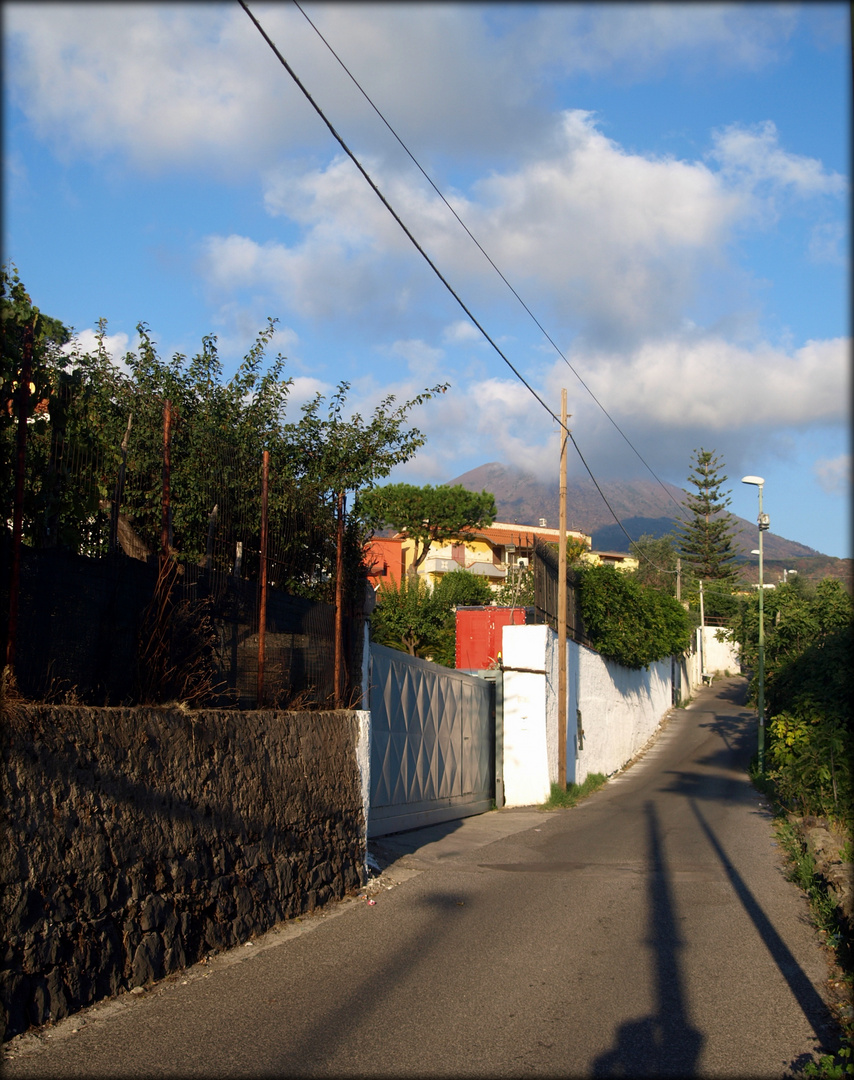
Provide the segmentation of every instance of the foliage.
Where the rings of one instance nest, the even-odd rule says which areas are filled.
[[[850,821],[854,789],[852,785],[852,759],[854,755],[854,726],[852,722],[852,685],[850,660],[854,638],[854,604],[839,580],[827,579],[814,587],[799,576],[764,594],[765,694],[768,717],[768,770],[782,802],[803,812]],[[751,695],[756,699],[758,656],[758,594],[745,601],[735,633],[742,650],[743,662],[752,670]]]
[[[426,557],[432,544],[442,544],[449,540],[467,541],[474,538],[471,530],[491,524],[495,520],[496,510],[494,497],[486,491],[479,493],[470,492],[460,485],[435,487],[428,485],[421,487],[401,483],[388,485],[365,493],[360,502],[360,509],[375,527],[392,527],[407,534],[416,544],[414,562],[409,571],[415,574]]]
[[[850,1035],[843,1039],[842,1045],[835,1054],[822,1055],[818,1062],[808,1062],[804,1069],[804,1076],[818,1078],[818,1080],[844,1080],[845,1077],[854,1076],[854,1041]]]
[[[768,724],[769,746],[769,776],[775,783],[778,796],[787,806],[799,808],[803,814],[837,817],[851,806],[852,792],[850,765],[847,759],[851,747],[844,726],[836,719],[825,715],[782,711],[775,715]]]
[[[580,607],[586,634],[595,648],[605,656],[629,668],[640,669],[655,661],[683,652],[690,643],[691,625],[684,608],[674,599],[654,589],[645,588],[630,575],[622,574],[609,566],[588,566],[578,570]]]
[[[606,783],[607,778],[601,773],[589,773],[581,785],[573,783],[567,784],[552,783],[549,798],[543,805],[543,809],[549,810],[563,808],[572,808],[580,801],[600,788]]]
[[[652,588],[671,596],[676,596],[677,564],[677,555],[673,535],[656,537],[648,533],[642,535],[630,545],[631,554],[638,559],[638,568],[633,572],[635,580],[644,587]]]
[[[567,536],[566,543],[567,566],[578,566],[583,560],[583,558],[590,550],[585,542],[577,537],[571,536]]]
[[[393,582],[382,583],[377,597],[378,603],[371,617],[371,632],[375,641],[453,668],[455,663],[456,606],[478,606],[491,603],[493,595],[486,580],[462,568],[443,576],[433,590],[421,577],[407,575],[397,587]]]
[[[691,571],[697,579],[735,584],[737,575],[734,563],[737,557],[733,544],[734,530],[730,514],[725,509],[731,503],[728,494],[722,490],[727,477],[720,473],[724,463],[713,453],[702,449],[694,451],[695,461],[687,479],[697,490],[686,495],[685,506],[688,515],[676,529],[680,553]]]
[[[406,462],[427,440],[418,428],[405,426],[411,409],[446,391],[448,384],[439,384],[398,405],[394,395],[387,395],[366,420],[358,412],[345,416],[349,384],[343,381],[330,397],[325,418],[320,414],[326,399],[320,393],[303,406],[301,420],[283,428],[284,449],[282,467],[299,491],[312,493],[322,504],[331,498],[330,511],[336,517],[336,532],[343,533],[350,601],[356,603],[364,591],[366,575],[361,556],[368,531],[359,507],[358,494],[388,475],[395,466]],[[357,493],[355,512],[346,519],[345,498],[348,491]]]
[[[494,596],[495,603],[500,606],[533,606],[535,602],[535,584],[533,568],[529,565],[522,567],[514,567],[510,569],[504,583],[496,592]]]
[[[424,435],[406,422],[412,408],[447,388],[443,383],[399,405],[389,394],[367,418],[346,414],[349,385],[341,382],[327,404],[321,394],[304,406],[298,422],[284,422],[291,380],[284,377],[285,357],[265,358],[276,328],[270,318],[231,378],[225,379],[215,336],[205,336],[196,356],[161,357],[147,324],[138,324],[139,347],[127,353],[120,369],[106,349],[107,323],[101,319],[94,350],[84,351],[68,329],[35,308],[13,268],[2,269],[2,404],[0,415],[0,494],[4,521],[11,520],[17,419],[14,397],[20,376],[25,328],[34,327],[31,405],[40,404],[36,421],[29,425],[26,461],[24,542],[38,547],[60,544],[80,553],[105,554],[103,539],[96,551],[87,538],[108,517],[122,463],[122,442],[127,437],[126,482],[120,508],[149,552],[160,548],[164,407],[168,399],[171,413],[170,546],[180,560],[195,561],[205,558],[215,506],[217,536],[245,535],[242,574],[253,578],[258,572],[260,525],[260,473],[263,450],[270,451],[269,520],[298,523],[282,538],[275,575],[278,588],[328,601],[335,565],[336,497],[374,484],[424,444]],[[352,515],[343,532],[351,590],[360,590],[361,522]]]
[[[50,424],[61,414],[60,402],[68,385],[67,360],[61,349],[70,339],[71,331],[57,320],[44,315],[33,304],[13,265],[0,268],[0,495],[3,522],[12,521],[15,485],[19,411],[24,408],[30,420],[26,430],[29,476],[24,488],[23,522],[25,542],[31,542],[35,532],[44,535],[50,524],[50,497],[53,485],[50,464]],[[22,378],[26,352],[29,352],[29,377],[25,384]]]
[[[775,823],[776,834],[787,861],[787,877],[805,892],[809,902],[812,922],[835,955],[835,960],[849,985],[852,977],[852,944],[849,925],[828,885],[827,879],[818,870],[815,857],[801,832],[786,815],[782,814]],[[840,1077],[854,1074],[854,1066],[850,1059],[852,1028],[851,1018],[842,1016],[843,1035],[835,1055],[824,1055],[819,1062],[807,1064],[805,1075],[820,1077]]]
[[[406,652],[413,656],[424,656],[430,649],[439,630],[441,621],[428,584],[420,577],[405,576],[398,584],[392,581],[381,583],[377,596],[377,605],[370,618],[371,634],[373,639],[380,644]]]
[[[430,655],[433,661],[452,668],[456,666],[456,608],[464,606],[479,606],[492,604],[495,596],[484,578],[464,569],[460,569],[444,575],[436,585],[433,592],[433,602],[437,609],[441,624],[434,639]]]
[[[440,384],[399,405],[394,395],[389,395],[377,406],[369,419],[364,420],[358,412],[345,419],[345,412],[349,383],[342,382],[330,399],[325,420],[319,414],[325,399],[320,393],[302,407],[302,419],[284,430],[289,450],[289,472],[296,479],[317,489],[335,493],[371,488],[378,480],[387,476],[396,465],[406,462],[427,441],[420,429],[404,427],[411,409],[446,391],[448,384]]]

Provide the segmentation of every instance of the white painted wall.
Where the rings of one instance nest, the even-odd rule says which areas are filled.
[[[355,710],[354,715],[358,724],[358,739],[356,749],[357,764],[359,769],[364,816],[365,838],[367,834],[367,825],[369,816],[371,789],[371,713],[367,710]]]
[[[550,795],[549,745],[547,715],[547,704],[554,696],[556,677],[552,688],[551,664],[547,662],[550,635],[556,639],[556,635],[545,625],[504,626],[502,636],[502,654],[504,666],[504,782],[505,806],[521,806],[543,803]],[[556,708],[553,740],[556,757]]]
[[[703,628],[703,647],[704,651],[703,668],[706,673],[724,672],[729,671],[732,675],[740,672],[740,661],[739,646],[733,641],[730,630],[724,631],[728,638],[723,641],[717,641],[717,634],[721,628],[706,626]]]
[[[604,659],[601,655],[571,641],[568,646],[567,781],[581,784],[588,774],[597,772],[609,775],[621,768],[642,748],[654,733],[672,704],[672,671],[670,658],[653,663],[647,669],[633,670]],[[581,713],[582,737],[579,744],[577,729],[577,710]]]
[[[567,642],[567,781],[581,783],[590,772],[612,774],[629,761],[647,743],[671,705],[671,663],[669,658],[637,672],[605,660],[599,654],[574,642]],[[546,625],[505,626],[502,637],[504,673],[504,785],[506,806],[539,804],[548,798],[551,782],[557,781],[557,701],[558,669],[557,635]],[[583,735],[579,746],[577,717],[580,709]]]

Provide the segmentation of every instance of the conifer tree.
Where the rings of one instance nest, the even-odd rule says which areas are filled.
[[[726,508],[730,503],[728,492],[722,489],[727,477],[721,473],[725,463],[712,452],[702,448],[694,451],[695,461],[687,480],[696,488],[696,492],[688,492],[684,503],[687,514],[675,531],[681,556],[694,576],[700,580],[734,584],[738,576],[734,563],[738,553],[734,549],[734,529],[731,517]]]

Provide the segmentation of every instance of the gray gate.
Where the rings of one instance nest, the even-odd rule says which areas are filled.
[[[374,837],[490,810],[495,796],[495,732],[494,683],[465,673],[449,669],[376,644],[370,644],[371,789],[368,835]]]

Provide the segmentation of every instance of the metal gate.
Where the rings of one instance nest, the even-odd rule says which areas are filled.
[[[375,644],[370,645],[371,793],[368,827],[369,838],[483,812],[491,808],[495,797],[495,683],[460,672]]]

